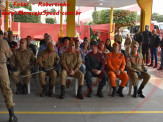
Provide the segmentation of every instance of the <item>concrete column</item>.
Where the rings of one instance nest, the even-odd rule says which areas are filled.
[[[114,32],[115,24],[113,22],[113,7],[111,7],[110,18],[110,34],[111,46],[114,42]]]
[[[75,10],[76,0],[67,0],[67,4],[68,3],[71,5],[67,6],[67,13],[72,12],[74,13],[70,15],[67,15],[67,28],[66,33],[67,31],[66,35],[69,37],[75,37]]]
[[[141,32],[145,30],[145,25],[149,25],[149,31],[150,29],[151,24],[152,10],[153,0],[137,0],[137,2],[139,6],[141,9],[141,15],[140,24],[141,22],[140,26],[140,30]]]
[[[8,31],[9,25],[9,15],[6,14],[6,26],[5,30]],[[8,0],[6,0],[6,12],[9,12],[8,8],[9,10],[9,4]]]
[[[63,16],[64,15],[60,14],[60,26],[59,37],[64,37],[63,30]],[[63,10],[63,6],[60,7],[60,11],[62,14]]]

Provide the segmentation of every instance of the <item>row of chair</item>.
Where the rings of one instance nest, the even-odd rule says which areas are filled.
[[[74,87],[75,95],[77,95],[78,85],[78,79],[77,79],[73,77],[67,77],[67,81],[68,80],[74,81]],[[130,77],[127,85],[128,90],[128,94],[131,95],[133,83],[131,78]],[[107,85],[106,83],[108,94],[109,95],[111,95],[112,89],[112,87],[110,83],[110,80],[108,80]],[[118,87],[121,81],[119,78],[116,78],[116,82],[117,86]],[[94,82],[99,78],[96,77],[92,77],[92,81]],[[29,95],[31,90],[30,89],[30,82],[28,85],[28,93]],[[141,79],[139,79],[138,82],[138,84],[143,80]],[[55,92],[55,87],[54,85],[53,92],[54,94]],[[56,79],[59,80],[59,78]],[[98,85],[98,84],[99,83],[95,84]],[[40,88],[41,90],[41,85]]]

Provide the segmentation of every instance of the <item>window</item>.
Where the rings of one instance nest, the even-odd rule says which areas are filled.
[[[154,25],[154,29],[159,29],[158,25]]]
[[[163,24],[158,25],[160,26],[160,29],[163,29]]]

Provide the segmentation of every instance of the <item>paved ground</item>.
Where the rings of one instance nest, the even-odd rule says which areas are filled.
[[[144,90],[144,94],[146,95],[146,99],[139,98],[135,99],[128,95],[127,96],[128,90],[126,87],[124,90],[125,97],[121,98],[117,96],[113,98],[109,96],[105,88],[104,87],[105,97],[103,98],[99,98],[95,96],[91,98],[84,97],[86,98],[84,100],[80,100],[76,99],[74,94],[73,87],[66,89],[66,99],[62,100],[58,98],[60,91],[60,87],[58,84],[56,87],[56,95],[52,98],[46,97],[42,97],[44,98],[39,97],[39,91],[32,79],[31,88],[31,94],[26,96],[22,95],[14,95],[14,99],[16,104],[15,108],[16,114],[19,119],[19,122],[139,122],[162,122],[163,118],[163,104],[162,106],[163,98],[163,78],[163,72],[159,72],[153,69],[149,69],[149,71],[152,76],[150,81],[147,85]],[[2,95],[0,95],[0,122],[7,122],[8,118],[8,114],[4,104]],[[96,93],[97,86],[94,89],[94,95]],[[84,87],[84,91],[87,89]]]

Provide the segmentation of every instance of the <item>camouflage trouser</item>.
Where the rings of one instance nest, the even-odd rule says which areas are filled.
[[[84,74],[82,72],[78,70],[78,71],[75,72],[74,76],[71,76],[78,79],[78,82],[79,86],[83,86],[84,84]],[[62,70],[60,78],[60,81],[61,85],[65,85],[66,84],[66,80],[68,76],[68,74],[66,70]]]
[[[24,71],[19,69],[18,71],[14,72],[11,73],[11,75],[12,79],[15,84],[17,84],[21,81],[19,81],[20,75],[24,75],[22,76],[27,75],[29,75],[23,78],[23,80],[24,84],[28,85],[30,81],[31,77],[31,71],[29,70],[24,70]]]
[[[0,88],[2,93],[5,100],[6,105],[8,109],[12,108],[15,104],[13,101],[12,91],[10,85],[10,83],[9,78],[7,73],[6,75],[0,76]]]
[[[57,74],[58,73],[54,70],[52,70],[45,72],[41,71],[39,74],[40,84],[41,86],[46,85],[46,83],[45,79],[46,75],[48,75],[50,79],[49,83],[50,82],[49,84],[52,86],[54,86],[56,82]]]
[[[150,75],[148,73],[144,72],[142,73],[141,74],[140,80],[141,79],[143,79],[142,85],[145,86],[149,80],[150,79]],[[139,80],[137,73],[133,72],[131,72],[130,71],[129,76],[132,80],[133,84],[133,86],[137,86],[138,78]]]

